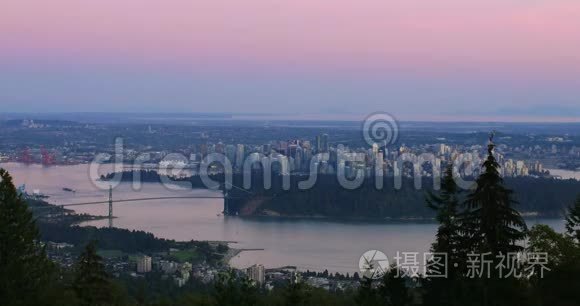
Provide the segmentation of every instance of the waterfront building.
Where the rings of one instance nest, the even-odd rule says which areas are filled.
[[[144,255],[137,259],[137,272],[140,273],[146,273],[151,272],[152,261],[151,257]]]

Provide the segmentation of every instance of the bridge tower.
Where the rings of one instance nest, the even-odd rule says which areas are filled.
[[[108,202],[109,206],[108,215],[109,224],[109,228],[113,227],[113,209],[112,190],[112,185],[110,185],[109,188],[109,198]]]
[[[225,190],[224,199],[224,204],[223,215],[228,215],[229,213],[229,209],[228,205],[229,199],[229,194],[227,190]]]

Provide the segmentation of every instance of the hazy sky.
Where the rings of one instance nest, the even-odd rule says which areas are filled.
[[[580,120],[580,0],[223,0],[108,0],[90,1],[68,0],[3,0],[0,6],[0,112],[41,111],[107,111],[228,112],[312,114],[324,116],[343,116],[386,110],[403,119],[499,118],[545,120]]]

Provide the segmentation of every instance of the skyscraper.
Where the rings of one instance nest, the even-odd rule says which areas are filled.
[[[235,165],[237,169],[242,169],[244,163],[245,157],[245,148],[243,144],[237,144],[236,152],[236,156]]]
[[[246,273],[249,279],[253,281],[259,286],[265,283],[265,271],[264,266],[260,264],[256,264],[246,269]]]
[[[322,152],[326,152],[325,153],[329,151],[328,138],[328,134],[324,133],[326,134],[322,134],[321,138]]]
[[[236,148],[234,145],[230,144],[227,144],[225,148],[225,155],[232,165],[236,162],[235,160]]]
[[[151,272],[152,259],[148,256],[144,255],[137,259],[137,272],[140,273],[146,273]]]
[[[324,153],[328,152],[329,147],[328,146],[328,134],[324,133],[325,134],[318,135],[316,138],[316,149],[317,153]]]

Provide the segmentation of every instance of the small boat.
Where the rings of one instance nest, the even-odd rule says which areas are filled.
[[[42,194],[39,189],[34,189],[33,192],[32,197],[38,199],[44,198],[48,198],[49,196]]]
[[[64,191],[71,192],[75,193],[76,191],[76,190],[69,188],[66,187],[61,189]]]

